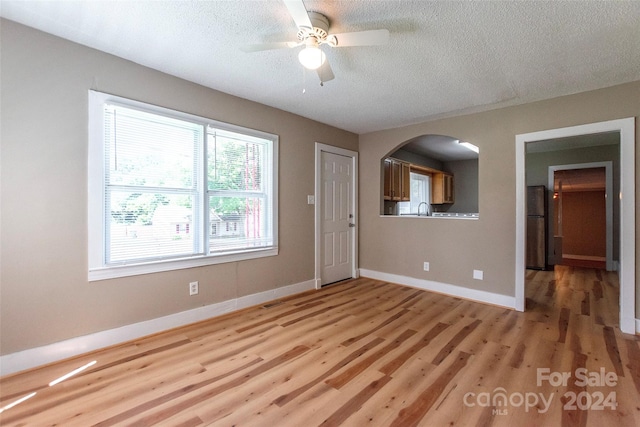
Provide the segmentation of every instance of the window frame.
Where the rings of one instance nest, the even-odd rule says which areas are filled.
[[[279,137],[274,134],[227,123],[150,104],[92,90],[89,90],[88,99],[88,212],[88,281],[94,281],[174,270],[239,261],[278,255],[278,153]],[[197,165],[201,182],[197,184],[200,210],[198,213],[203,220],[200,224],[193,223],[190,232],[208,240],[210,232],[207,176],[207,142],[210,128],[219,129],[269,141],[265,175],[268,180],[270,200],[267,216],[272,232],[272,245],[253,249],[243,249],[217,253],[207,253],[210,251],[178,258],[150,260],[112,265],[106,264],[106,243],[105,184],[105,171],[104,104],[109,104],[196,123],[203,126],[203,138],[197,150],[199,157]],[[205,245],[204,239],[200,245]]]
[[[413,182],[416,177],[422,177],[426,182],[426,190],[424,196],[427,198],[421,202],[418,202],[418,207],[422,202],[426,202],[428,205],[428,210],[432,210],[431,195],[431,187],[432,175],[428,173],[422,173],[412,170],[410,173],[410,192],[413,197]],[[411,205],[415,204],[414,200],[404,202],[398,202],[400,210],[399,215],[414,215],[418,213],[417,208],[415,212],[411,209]]]

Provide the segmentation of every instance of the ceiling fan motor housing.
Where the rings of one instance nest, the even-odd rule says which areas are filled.
[[[300,27],[300,28],[297,34],[298,39],[303,42],[307,40],[308,38],[313,37],[320,43],[325,42],[328,36],[329,22],[328,18],[324,15],[316,12],[308,12],[309,18],[313,27],[313,28]]]

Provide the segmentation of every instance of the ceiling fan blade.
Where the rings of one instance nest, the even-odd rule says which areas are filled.
[[[327,43],[335,47],[357,46],[378,45],[382,45],[387,43],[389,38],[389,31],[385,29],[381,29],[377,30],[373,30],[336,34],[329,36],[333,39]],[[334,46],[333,40],[335,40],[335,44]]]
[[[283,2],[287,8],[290,14],[298,27],[298,28],[302,27],[311,28],[313,27],[305,6],[302,0],[283,0]]]
[[[260,51],[280,49],[296,47],[300,44],[296,42],[271,42],[273,43],[268,43],[245,45],[240,48],[242,51],[250,53]]]
[[[321,82],[321,84],[328,81],[333,80],[335,77],[328,60],[329,59],[325,60],[324,64],[316,70]]]

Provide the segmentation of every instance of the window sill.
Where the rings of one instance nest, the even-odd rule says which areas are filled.
[[[247,260],[278,255],[278,248],[271,247],[269,248],[222,255],[192,257],[183,259],[171,260],[166,260],[154,262],[94,268],[89,268],[88,279],[90,282],[138,275],[155,273],[211,265]]]

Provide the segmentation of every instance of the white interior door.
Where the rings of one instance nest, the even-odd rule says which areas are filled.
[[[321,285],[327,284],[353,277],[353,256],[354,232],[355,223],[353,207],[353,158],[351,157],[324,151],[321,151],[321,197],[320,241]]]

